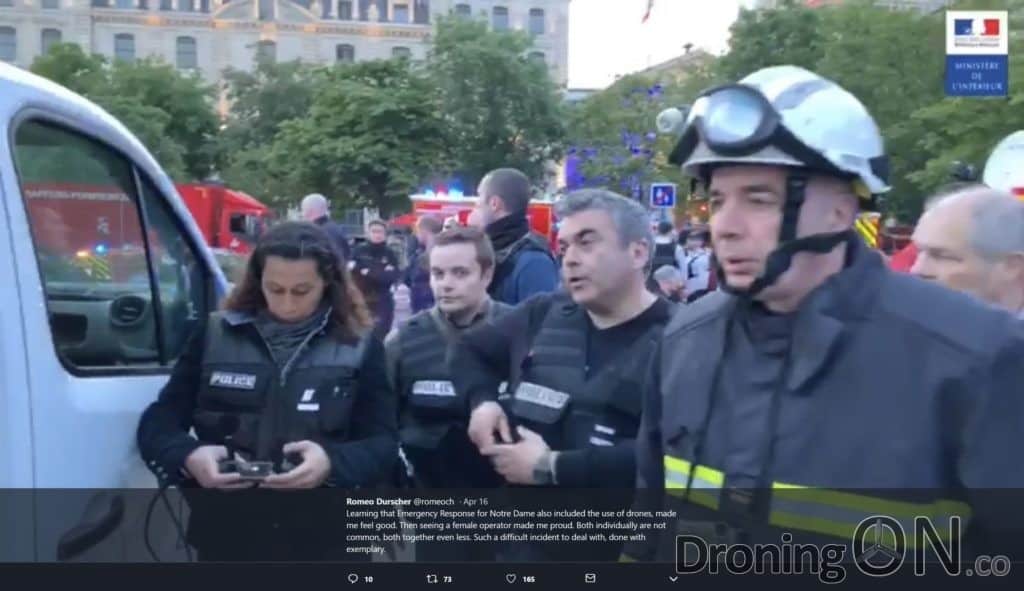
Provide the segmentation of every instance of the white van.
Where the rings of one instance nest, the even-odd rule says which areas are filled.
[[[143,145],[118,121],[92,103],[58,85],[0,62],[0,319],[0,524],[0,561],[38,561],[92,559],[111,561],[149,559],[141,541],[143,515],[156,483],[139,458],[135,438],[139,416],[164,385],[190,331],[201,321],[225,292],[227,282],[172,183]],[[135,495],[121,489],[150,488]]]

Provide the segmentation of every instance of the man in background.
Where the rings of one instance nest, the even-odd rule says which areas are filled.
[[[522,172],[511,168],[501,168],[490,172],[483,178],[478,188],[478,199],[475,210],[474,222],[483,224],[496,252],[496,265],[494,277],[488,291],[492,298],[510,305],[518,304],[536,293],[552,292],[557,289],[559,282],[559,270],[545,239],[531,231],[527,217],[527,211],[530,199],[530,181]]]
[[[387,244],[387,225],[380,219],[370,221],[367,225],[367,242],[356,247],[353,252],[353,259],[350,265],[353,278],[365,297],[376,322],[375,332],[382,341],[391,329],[395,305],[391,288],[399,277],[399,263],[394,252]]]
[[[657,287],[657,294],[661,295],[673,303],[683,303],[685,296],[684,284],[681,272],[673,265],[662,265],[655,270],[652,277]]]
[[[435,242],[438,235],[442,230],[442,223],[435,217],[426,215],[419,218],[416,224],[415,233],[417,248],[410,260],[403,279],[404,284],[409,287],[412,313],[416,313],[431,308],[434,304],[434,298],[430,283],[429,259],[428,254]]]
[[[685,239],[685,246],[677,250],[677,258],[679,266],[684,278],[685,301],[689,303],[695,301],[710,291],[712,285],[711,280],[711,253],[708,247],[710,237],[708,228],[701,226],[694,226],[688,232]]]
[[[351,260],[351,248],[346,234],[341,226],[330,219],[330,211],[328,201],[324,195],[317,193],[312,193],[303,198],[300,206],[303,219],[320,226],[325,230],[338,250],[344,257],[346,261]]]
[[[913,240],[919,252],[910,272],[927,280],[936,281],[952,289],[964,292],[1006,309],[1024,319],[1024,202],[1004,192],[979,185],[958,190],[930,201],[914,232]]]

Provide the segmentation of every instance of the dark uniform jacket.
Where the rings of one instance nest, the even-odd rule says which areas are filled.
[[[438,308],[434,307],[414,315],[389,336],[385,344],[390,378],[399,398],[399,424],[401,445],[412,470],[413,480],[420,486],[438,488],[494,487],[500,484],[500,480],[487,461],[468,438],[469,400],[454,389],[448,361],[455,340],[466,328],[455,327]],[[491,299],[478,316],[471,321],[469,327],[508,313],[513,308]]]
[[[781,340],[769,334],[752,337],[747,320],[757,312],[721,291],[678,310],[666,330],[651,376],[637,449],[642,504],[674,508],[678,514],[659,544],[632,544],[626,555],[635,559],[673,560],[675,534],[722,536],[716,541],[757,541],[758,535],[778,544],[780,529],[812,541],[849,542],[861,520],[879,514],[896,517],[912,537],[914,516],[932,516],[940,530],[949,528],[949,514],[969,518],[980,539],[994,540],[1007,533],[1020,546],[1020,503],[990,490],[1024,487],[1024,467],[1018,451],[1024,447],[1024,329],[1006,313],[939,286],[888,270],[879,256],[856,241],[849,242],[848,267],[811,293],[781,332],[790,334]],[[727,530],[709,526],[722,521],[731,525]]]
[[[560,451],[555,469],[558,486],[582,488],[589,487],[632,488],[635,468],[633,444],[640,418],[641,384],[651,351],[660,331],[654,330],[630,343],[624,344],[621,354],[599,371],[591,373],[587,366],[589,323],[585,310],[563,292],[536,295],[496,321],[486,323],[466,333],[453,353],[452,359],[460,371],[453,375],[456,389],[469,397],[473,408],[485,401],[498,399],[500,390],[506,389],[510,394],[506,411],[513,420],[540,434],[554,451]],[[666,311],[654,324],[660,329],[668,318]]]
[[[397,453],[396,399],[387,381],[382,343],[365,336],[358,342],[346,343],[328,333],[326,322],[311,332],[289,362],[279,366],[273,359],[251,315],[230,312],[212,314],[205,328],[193,337],[156,402],[143,412],[136,437],[142,457],[164,486],[177,485],[187,490],[199,488],[183,468],[188,455],[202,444],[223,445],[228,437],[239,454],[250,460],[281,461],[283,444],[306,439],[320,443],[330,459],[331,469],[326,483],[327,487],[358,488],[380,485],[391,475]],[[239,492],[210,491],[191,495],[190,539],[217,539],[226,544],[278,536],[279,526],[293,527],[292,533],[315,526],[315,510],[308,506],[308,497],[269,490],[240,493],[253,504],[240,502]]]

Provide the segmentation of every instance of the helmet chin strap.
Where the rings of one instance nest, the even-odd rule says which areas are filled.
[[[714,267],[720,287],[723,291],[747,300],[753,299],[759,293],[776,282],[791,266],[794,255],[800,252],[826,253],[854,236],[854,231],[850,229],[837,232],[818,234],[796,238],[799,213],[806,196],[807,176],[794,172],[787,177],[786,190],[786,198],[783,208],[783,215],[779,239],[779,246],[768,255],[764,270],[748,288],[741,289],[730,286],[727,281],[722,266],[714,259]]]

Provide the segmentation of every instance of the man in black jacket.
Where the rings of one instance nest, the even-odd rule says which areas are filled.
[[[720,290],[680,309],[666,328],[649,376],[637,451],[640,508],[675,511],[669,528],[626,550],[629,558],[670,562],[684,559],[677,536],[696,536],[710,544],[811,543],[840,545],[862,564],[858,545],[903,530],[906,548],[925,545],[915,528],[915,516],[929,517],[937,539],[955,535],[953,516],[963,518],[965,555],[996,541],[987,549],[1020,560],[1022,525],[1018,501],[986,489],[1022,488],[1024,476],[1019,454],[1024,413],[1024,329],[1011,315],[904,274],[894,273],[854,234],[859,205],[889,190],[885,149],[876,124],[858,99],[828,79],[798,67],[778,66],[761,69],[735,84],[708,90],[690,119],[677,115],[679,140],[671,160],[707,187]],[[746,138],[724,122],[751,121]]]
[[[478,202],[472,215],[475,223],[483,224],[496,252],[497,263],[489,291],[492,298],[510,305],[515,305],[524,301],[534,294],[554,291],[558,286],[558,266],[544,238],[531,230],[527,216],[531,190],[529,179],[519,170],[508,168],[493,170],[485,176],[478,187]]]
[[[390,330],[394,316],[395,303],[391,289],[400,276],[399,264],[396,254],[387,244],[387,224],[381,220],[371,220],[367,226],[368,241],[357,246],[354,250],[350,267],[353,277],[363,293],[376,321],[375,331],[382,342]]]
[[[328,201],[324,195],[317,193],[306,195],[301,204],[301,211],[303,219],[320,226],[327,232],[336,248],[343,256],[346,261],[351,259],[351,249],[348,238],[343,228],[338,224],[330,219],[330,210]]]
[[[672,306],[646,289],[645,282],[653,240],[646,212],[634,201],[604,190],[585,190],[568,195],[556,205],[562,224],[559,235],[566,292],[536,295],[506,315],[468,331],[451,357],[458,366],[452,377],[458,392],[469,397],[472,408],[469,436],[509,484],[602,489],[603,501],[622,508],[629,503],[635,475],[634,441],[640,418],[640,381],[651,352]],[[564,551],[581,552],[591,559],[613,558],[619,551],[614,547],[531,548],[530,559],[568,558]],[[508,401],[498,403],[499,383],[507,381]]]

